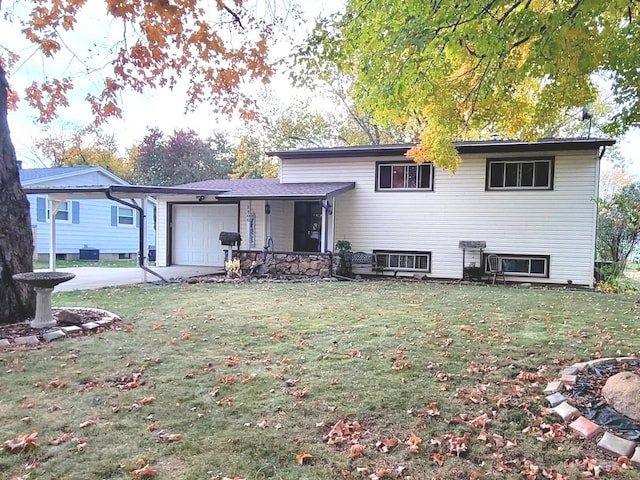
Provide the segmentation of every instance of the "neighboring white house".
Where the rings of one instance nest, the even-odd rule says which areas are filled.
[[[224,254],[218,238],[221,231],[238,231],[242,237],[241,250],[261,250],[266,244],[281,252],[332,252],[337,240],[349,240],[353,251],[375,252],[387,274],[410,275],[417,273],[440,279],[461,279],[466,268],[487,269],[487,254],[498,254],[507,280],[592,286],[595,245],[600,160],[611,139],[576,139],[546,139],[535,142],[497,140],[455,143],[463,161],[455,175],[427,163],[418,165],[406,159],[405,154],[412,145],[379,145],[273,152],[281,160],[280,179],[212,180],[180,186],[194,189],[194,197],[162,195],[158,197],[158,265],[223,265]],[[198,189],[221,190],[217,195],[197,195]],[[472,248],[463,250],[460,245],[485,245],[482,251]]]
[[[135,258],[139,249],[139,215],[133,208],[107,199],[72,199],[61,202],[50,202],[48,194],[28,194],[35,246],[34,257],[40,260],[48,260],[50,248],[52,208],[55,212],[55,250],[57,259],[76,260],[80,258],[84,260],[106,260]],[[24,188],[69,187],[107,186],[130,184],[103,168],[95,166],[47,168],[20,169],[20,180]],[[155,245],[154,205],[148,204],[147,209],[147,237],[150,245]]]

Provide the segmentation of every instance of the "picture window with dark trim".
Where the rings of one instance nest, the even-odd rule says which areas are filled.
[[[385,163],[380,161],[377,165],[377,179],[376,190],[433,190],[433,165],[430,163],[417,164],[412,162],[407,163],[391,162]]]
[[[533,158],[531,159],[487,159],[486,190],[532,189],[553,190],[554,158]]]

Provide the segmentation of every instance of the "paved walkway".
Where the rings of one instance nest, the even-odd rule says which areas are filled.
[[[55,291],[65,291],[91,289],[113,286],[119,286],[147,282],[162,281],[157,277],[146,272],[146,281],[143,277],[143,271],[138,268],[116,268],[94,267],[78,267],[76,268],[60,268],[56,271],[74,273],[77,277],[56,287]],[[169,266],[171,267],[149,267],[158,273],[165,279],[170,281],[190,277],[224,273],[224,269],[220,267]]]

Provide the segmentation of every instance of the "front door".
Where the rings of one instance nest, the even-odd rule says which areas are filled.
[[[295,202],[294,211],[294,251],[299,252],[320,252],[321,242],[322,208],[320,202],[316,201],[314,202]]]

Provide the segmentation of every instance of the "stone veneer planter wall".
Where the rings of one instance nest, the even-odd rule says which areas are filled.
[[[267,267],[265,274],[276,275],[302,275],[312,277],[329,277],[335,270],[338,257],[330,253],[310,253],[278,252],[268,253],[265,263],[263,260],[263,252],[259,251],[241,251],[233,252],[240,260],[241,267],[243,274],[250,274],[251,270],[264,263]]]

